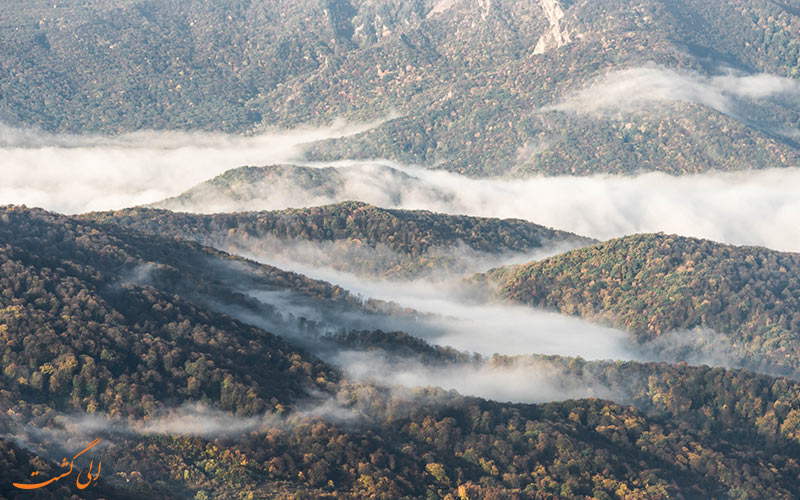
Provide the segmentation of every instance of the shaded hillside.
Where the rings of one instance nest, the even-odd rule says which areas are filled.
[[[202,215],[138,208],[86,215],[94,220],[122,225],[141,231],[186,239],[234,253],[283,259],[358,273],[363,275],[406,278],[439,273],[461,273],[488,267],[491,262],[510,256],[532,255],[536,250],[563,249],[590,244],[593,240],[520,220],[509,219],[505,220],[438,214],[426,211],[385,210],[356,201],[320,207],[267,212]]]
[[[99,480],[88,489],[79,491],[73,486],[52,487],[45,490],[39,489],[34,491],[15,488],[12,483],[33,484],[44,481],[57,476],[64,471],[58,465],[31,453],[4,439],[0,439],[0,495],[6,500],[20,500],[30,498],[35,498],[43,500],[57,499],[82,500],[110,499],[131,500],[137,498],[137,496],[118,487],[110,487],[104,478]],[[163,491],[154,492],[148,491],[149,498],[156,500],[178,498]],[[34,478],[29,475],[33,472],[39,472]]]
[[[122,415],[145,415],[164,405],[196,400],[209,402],[236,413],[253,414],[268,410],[280,403],[289,404],[313,389],[323,388],[338,376],[312,358],[273,335],[202,308],[173,292],[192,286],[191,260],[205,258],[204,266],[214,265],[212,255],[204,255],[199,249],[164,239],[150,238],[37,210],[9,207],[0,213],[0,290],[0,330],[3,336],[2,355],[5,386],[25,400],[64,410],[104,411]],[[170,267],[171,256],[181,261],[182,268]],[[221,286],[209,280],[205,287]]]
[[[349,386],[336,395],[344,413],[354,420],[338,421],[327,418],[296,419],[291,425],[256,431],[237,438],[211,441],[202,437],[114,435],[108,437],[120,445],[105,450],[101,457],[127,477],[126,488],[140,488],[147,482],[171,486],[172,491],[221,497],[242,493],[273,498],[421,498],[463,494],[493,498],[545,499],[562,497],[589,498],[618,498],[636,494],[648,498],[711,498],[746,494],[757,497],[791,497],[798,493],[795,441],[748,432],[714,435],[715,426],[694,427],[701,409],[686,418],[666,418],[609,402],[592,399],[535,405],[504,404],[464,397],[439,390],[389,390],[367,386]],[[746,375],[731,380],[760,390]],[[725,403],[755,404],[748,394]],[[695,378],[679,369],[677,384]],[[782,415],[793,408],[781,402],[774,406]],[[694,403],[717,409],[717,401],[709,404],[688,397]],[[726,423],[740,417],[730,413]],[[750,428],[747,419],[737,423]],[[638,373],[650,373],[644,365]]]
[[[501,296],[517,301],[551,309],[631,330],[641,340],[653,339],[670,331],[705,326],[727,335],[735,346],[750,354],[761,357],[765,368],[782,367],[797,371],[800,351],[800,254],[778,252],[758,247],[736,247],[704,240],[659,234],[624,237],[570,252],[501,273],[499,277],[502,281]]]
[[[3,75],[0,80],[0,120],[15,125],[73,132],[117,132],[144,129],[195,129],[240,132],[310,123],[321,124],[340,118],[361,121],[389,118],[381,127],[354,137],[320,144],[309,152],[314,159],[383,157],[477,175],[538,172],[551,174],[661,170],[673,173],[786,166],[798,163],[796,80],[770,80],[754,92],[750,76],[762,72],[793,79],[798,75],[800,5],[766,0],[594,0],[564,1],[406,0],[399,2],[376,0],[284,1],[280,0],[146,1],[66,0],[56,4],[34,0],[7,6],[0,15]],[[589,87],[632,80],[627,69],[647,73],[635,86],[641,94],[612,86],[618,102],[599,112],[590,106],[561,106]]]
[[[493,403],[430,390],[420,390],[410,394],[413,404],[401,394],[363,387],[339,394],[344,398],[357,397],[356,411],[367,411],[367,423],[388,422],[370,430],[358,429],[346,433],[340,426],[320,424],[301,426],[290,433],[272,432],[266,439],[242,444],[241,449],[257,463],[269,464],[270,476],[279,479],[297,477],[300,473],[323,491],[332,492],[329,481],[340,489],[353,488],[345,499],[374,495],[378,498],[462,497],[543,499],[564,497],[585,498],[618,498],[636,494],[649,498],[696,498],[723,497],[745,492],[750,495],[792,495],[797,491],[795,445],[778,444],[765,453],[751,444],[713,438],[706,430],[646,416],[637,410],[594,399],[541,405],[514,405]],[[322,444],[309,465],[301,452]],[[359,465],[356,457],[368,454],[369,461]]]

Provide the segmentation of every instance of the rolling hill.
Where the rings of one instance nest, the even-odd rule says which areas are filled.
[[[313,208],[293,209],[278,211],[204,215],[140,208],[86,215],[91,219],[129,227],[141,231],[190,240],[236,254],[263,256],[268,259],[282,258],[315,266],[329,267],[362,275],[397,278],[414,278],[423,276],[465,273],[490,266],[492,262],[511,256],[518,257],[555,248],[561,250],[591,244],[594,240],[520,220],[506,220],[447,215],[421,211],[388,210],[357,202],[345,202]]]
[[[180,195],[151,204],[154,208],[163,208],[171,210],[204,213],[255,211],[288,207],[306,207],[355,200],[383,207],[396,206],[409,197],[419,197],[425,200],[452,200],[452,195],[429,185],[421,179],[390,166],[374,164],[321,168],[293,165],[275,165],[259,167],[242,167],[231,169],[191,188]]]
[[[59,410],[103,411],[121,415],[148,415],[164,404],[178,404],[191,400],[214,402],[227,410],[249,414],[259,413],[280,403],[287,404],[335,376],[325,367],[277,337],[202,308],[191,294],[175,295],[203,279],[192,273],[192,265],[213,266],[213,255],[168,240],[146,239],[130,232],[101,230],[99,226],[37,210],[7,207],[0,216],[0,234],[2,238],[2,291],[0,325],[5,340],[2,354],[6,387],[32,403],[44,402]],[[223,287],[205,274],[206,288]],[[181,271],[170,266],[182,261]]]

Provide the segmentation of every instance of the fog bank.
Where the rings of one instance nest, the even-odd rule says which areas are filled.
[[[675,176],[654,172],[631,176],[598,175],[583,177],[568,176],[558,177],[537,176],[524,179],[474,179],[447,172],[381,162],[403,171],[422,181],[437,192],[437,196],[420,196],[426,191],[409,189],[405,196],[390,204],[390,208],[423,209],[447,213],[506,218],[517,218],[603,240],[641,232],[664,232],[704,238],[737,245],[759,245],[782,251],[800,251],[800,232],[796,228],[796,214],[800,213],[800,168],[754,170],[730,173],[713,172],[693,175]],[[386,199],[380,192],[366,190],[356,193],[348,193],[349,197],[377,205]],[[338,167],[346,169],[354,162],[339,162]],[[302,204],[302,199],[295,199],[295,207]],[[332,198],[329,202],[344,201]]]
[[[220,199],[214,194],[179,207],[183,211],[205,213],[212,207],[224,207],[227,211],[268,210],[293,208],[355,200],[386,208],[420,209],[451,214],[523,219],[547,226],[602,240],[643,232],[664,232],[704,238],[737,245],[759,245],[782,251],[800,251],[800,231],[796,231],[796,214],[800,212],[800,168],[759,169],[739,172],[715,172],[678,176],[655,172],[629,176],[604,175],[547,177],[537,176],[520,179],[490,178],[475,179],[452,173],[376,160],[303,164],[312,167],[335,167],[340,188],[327,190],[324,194],[295,189],[289,198],[282,193],[282,184],[241,197]]]
[[[221,134],[156,131],[144,131],[112,137],[52,135],[37,131],[12,128],[0,123],[0,175],[3,179],[0,189],[0,204],[24,204],[66,213],[116,209],[153,202],[179,193],[226,170],[243,165],[286,162],[299,157],[302,152],[302,144],[325,139],[345,136],[372,128],[376,124],[356,125],[335,123],[325,128],[302,128],[249,137]]]

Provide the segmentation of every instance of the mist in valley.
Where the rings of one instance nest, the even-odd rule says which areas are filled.
[[[752,362],[725,335],[703,328],[670,332],[645,342],[639,342],[628,332],[592,323],[582,319],[536,308],[500,302],[467,284],[461,275],[453,274],[447,279],[392,280],[368,278],[337,270],[281,260],[280,267],[338,285],[364,300],[374,299],[398,305],[409,314],[399,315],[333,308],[307,301],[290,292],[242,291],[275,309],[283,323],[270,322],[269,318],[250,313],[232,313],[241,320],[286,336],[302,344],[326,361],[340,368],[351,381],[403,387],[428,386],[458,391],[464,394],[498,400],[530,403],[582,397],[602,397],[615,399],[626,388],[609,386],[607,382],[579,377],[566,379],[535,360],[509,365],[491,363],[493,356],[557,355],[600,361],[676,362],[732,368],[765,369]],[[464,362],[432,361],[416,354],[380,345],[362,349],[328,344],[323,337],[343,332],[368,330],[401,331],[435,345],[451,348],[463,353],[479,355]]]
[[[341,187],[312,192],[291,187],[291,179],[234,199],[201,198],[179,209],[199,212],[280,209],[356,200],[387,208],[422,209],[451,214],[522,219],[601,240],[636,233],[661,231],[740,245],[759,245],[782,251],[800,251],[800,234],[795,229],[795,215],[800,209],[800,168],[772,169],[676,176],[652,172],[629,176],[596,175],[583,177],[471,178],[452,173],[378,160],[304,164],[315,168],[334,167]],[[324,129],[308,129],[251,137],[165,132],[142,132],[114,137],[54,136],[6,127],[0,128],[0,172],[5,180],[0,189],[0,203],[36,206],[64,213],[114,209],[155,202],[173,196],[234,167],[291,162],[302,164],[303,144],[320,139],[353,134],[375,125],[339,125]],[[787,92],[780,81],[776,91]]]
[[[730,173],[714,172],[704,174],[676,176],[655,172],[629,176],[608,175],[552,177],[538,176],[521,179],[473,179],[456,174],[385,162],[381,163],[409,174],[437,194],[431,197],[411,185],[390,208],[423,209],[442,213],[504,218],[518,218],[601,240],[637,233],[662,232],[705,238],[735,245],[758,245],[782,251],[800,251],[800,234],[795,229],[794,215],[800,211],[800,168],[772,169]],[[380,206],[380,192],[365,190],[346,196]],[[335,164],[346,171],[353,167],[353,161]],[[329,199],[334,203],[342,199]]]

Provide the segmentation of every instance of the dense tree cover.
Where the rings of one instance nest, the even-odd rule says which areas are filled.
[[[465,109],[444,111],[433,105],[422,118],[408,116],[355,136],[324,141],[315,145],[308,153],[309,159],[326,161],[349,159],[389,158],[404,162],[442,168],[473,176],[505,175],[518,177],[542,173],[548,175],[589,175],[599,173],[634,174],[646,171],[658,171],[676,175],[706,172],[710,170],[734,171],[756,168],[784,167],[796,164],[800,154],[794,139],[770,131],[768,123],[780,123],[791,128],[798,119],[783,111],[748,109],[750,115],[767,114],[764,124],[757,122],[744,123],[719,111],[694,103],[676,102],[650,103],[646,110],[615,110],[609,113],[580,113],[547,110],[521,114],[519,110],[550,103],[519,102],[515,106],[500,99],[496,109],[484,110],[481,116],[472,116],[474,108],[464,103]],[[557,83],[563,75],[541,77]],[[509,114],[517,121],[512,130],[508,125]],[[482,96],[484,101],[493,102],[492,96]],[[474,93],[481,94],[483,90],[475,88]],[[416,123],[426,120],[424,127]],[[575,92],[583,88],[576,84]]]
[[[708,436],[742,444],[758,442],[763,451],[785,453],[794,456],[800,449],[800,383],[786,378],[757,374],[744,370],[727,370],[719,367],[689,366],[682,364],[594,361],[556,356],[528,356],[510,357],[497,355],[487,363],[495,369],[535,367],[546,372],[553,383],[563,384],[565,390],[582,386],[614,395],[614,399],[635,406],[649,416],[684,422]]]
[[[343,387],[336,397],[343,412],[352,418],[294,418],[281,425],[234,438],[212,440],[188,437],[120,437],[120,445],[106,450],[103,458],[124,474],[133,489],[147,481],[165,486],[185,484],[196,490],[197,497],[269,498],[426,498],[533,499],[578,498],[792,498],[798,494],[797,445],[756,435],[713,434],[711,428],[695,427],[691,419],[665,418],[609,402],[593,399],[536,405],[496,403],[434,389],[392,390],[360,385]]]
[[[591,240],[516,219],[507,220],[438,214],[427,211],[386,210],[355,201],[319,207],[266,212],[203,215],[139,208],[86,215],[94,220],[110,222],[142,231],[186,239],[234,253],[254,255],[283,255],[292,260],[364,274],[391,277],[412,277],[439,272],[466,272],[477,267],[480,261],[501,255],[529,253],[546,245],[587,245]],[[322,243],[304,248],[303,242]]]
[[[320,339],[324,342],[333,343],[338,347],[358,351],[369,351],[378,352],[389,360],[405,362],[414,361],[424,364],[434,365],[446,363],[480,363],[482,358],[479,354],[460,351],[449,346],[433,345],[420,338],[401,331],[393,331],[387,332],[380,330],[345,330],[327,334]]]
[[[189,244],[155,238],[150,239],[119,229],[117,234],[93,224],[40,211],[9,207],[0,216],[0,334],[2,339],[3,381],[27,401],[46,402],[59,409],[79,409],[91,412],[104,410],[114,414],[147,414],[162,404],[193,400],[208,400],[230,411],[247,414],[260,413],[280,403],[288,404],[314,387],[323,389],[338,376],[324,365],[274,336],[207,310],[161,287],[166,281],[187,281],[173,289],[212,287],[214,282],[200,283],[204,277],[192,276],[192,260],[201,259],[196,265],[213,266],[213,259]],[[179,265],[169,256],[183,260],[182,269],[160,269],[149,259],[160,259],[160,266]]]
[[[759,442],[765,451],[785,451],[800,445],[800,381],[754,373],[747,370],[657,362],[615,361],[589,361],[579,358],[550,355],[509,356],[496,354],[491,359],[429,344],[424,340],[399,332],[379,332],[349,332],[330,337],[332,341],[347,348],[369,350],[382,353],[390,359],[405,361],[416,359],[425,364],[440,366],[483,366],[492,370],[511,370],[521,373],[528,371],[537,384],[552,385],[567,395],[579,391],[635,406],[649,417],[685,422],[709,435],[740,443]],[[532,386],[531,391],[536,394],[537,388]]]
[[[370,410],[389,422],[388,429],[380,434],[381,441],[397,442],[396,451],[375,449],[371,454],[371,466],[351,467],[351,480],[358,480],[361,496],[381,487],[381,481],[372,482],[363,477],[364,470],[385,471],[386,499],[408,491],[414,497],[440,498],[449,493],[456,497],[473,488],[477,498],[510,498],[515,494],[522,498],[586,497],[643,497],[647,498],[723,496],[741,490],[753,496],[787,495],[796,490],[796,459],[764,453],[752,446],[720,441],[677,422],[652,420],[635,410],[594,399],[534,406],[501,404],[440,394],[434,407],[423,404],[412,405],[395,395],[390,398],[370,391],[368,403]],[[300,444],[322,430],[311,427],[295,434]],[[344,480],[334,466],[328,475],[319,479]],[[765,484],[759,473],[772,472],[773,483]],[[338,431],[324,437],[334,449]],[[289,454],[287,462],[299,463],[300,456]],[[321,459],[336,462],[335,455],[323,455]],[[751,466],[761,470],[754,473],[746,472]],[[717,468],[713,474],[708,474],[710,464]],[[407,485],[401,481],[404,477],[411,479]],[[367,442],[361,446],[373,451]],[[632,472],[645,463],[645,469]],[[409,448],[412,454],[404,460]]]
[[[184,298],[206,297],[223,303],[243,305],[251,303],[244,291],[251,289],[259,291],[292,293],[298,301],[312,301],[317,308],[336,307],[385,312],[398,312],[398,306],[354,295],[342,288],[323,281],[310,279],[300,274],[257,263],[190,242],[145,233],[113,224],[101,224],[79,217],[66,217],[36,209],[9,206],[0,208],[0,222],[5,223],[9,238],[17,238],[33,248],[42,242],[33,241],[24,234],[29,222],[56,240],[62,238],[71,244],[61,243],[69,251],[75,251],[88,263],[111,266],[115,272],[105,280],[150,284],[171,294],[179,293]],[[30,258],[42,259],[46,252],[34,254]],[[83,247],[90,246],[88,251]]]
[[[333,295],[332,289],[298,276],[224,256],[197,245],[99,222],[8,206],[0,214],[0,333],[4,370],[0,380],[0,432],[57,440],[65,413],[83,411],[111,417],[116,422],[146,422],[164,416],[157,411],[195,400],[228,412],[231,429],[255,416],[259,426],[216,438],[142,433],[95,425],[87,431],[114,444],[98,450],[109,485],[135,497],[166,498],[358,498],[547,499],[564,498],[791,498],[800,495],[798,452],[800,390],[795,382],[741,371],[636,363],[594,363],[562,358],[481,358],[434,346],[399,332],[342,332],[324,337],[331,347],[384,351],[391,356],[439,365],[487,363],[494,369],[543,363],[568,386],[589,380],[621,391],[622,404],[593,399],[534,405],[490,402],[438,389],[391,389],[347,382],[336,370],[266,332],[211,311],[186,290],[198,288],[215,297],[236,301],[224,280],[282,283],[289,288]],[[14,449],[0,454],[13,471],[28,471],[32,457]],[[212,271],[227,260],[249,270],[231,277]],[[55,490],[45,492],[66,499],[75,492]],[[55,437],[29,430],[46,426]]]
[[[800,254],[778,252],[758,247],[737,247],[704,240],[660,234],[630,236],[579,249],[501,273],[504,280],[500,292],[503,297],[628,329],[641,340],[651,339],[672,330],[703,326],[728,335],[735,346],[759,358],[763,369],[786,369],[796,373],[800,351]]]
[[[479,175],[513,172],[576,173],[657,170],[675,173],[793,165],[798,161],[797,142],[774,132],[797,128],[797,106],[776,99],[725,113],[694,103],[669,103],[633,113],[583,117],[542,110],[609,71],[653,62],[670,68],[718,75],[721,66],[795,77],[799,72],[798,7],[769,0],[604,0],[560,1],[565,14],[559,27],[572,41],[537,54],[538,43],[551,29],[541,2],[464,0],[458,2],[361,0],[300,1],[266,0],[179,0],[115,2],[104,0],[65,0],[55,5],[44,0],[12,4],[1,13],[0,120],[54,130],[119,132],[147,128],[211,129],[243,132],[307,122],[328,123],[339,117],[366,120],[399,115],[371,132],[318,145],[309,154],[316,159],[384,157]]]

